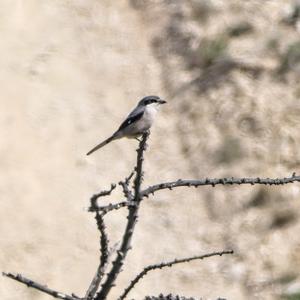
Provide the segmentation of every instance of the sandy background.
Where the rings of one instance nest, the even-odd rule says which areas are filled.
[[[89,196],[128,175],[135,162],[136,141],[117,141],[88,158],[85,153],[114,130],[140,97],[151,94],[158,94],[169,102],[163,109],[152,132],[146,159],[146,179],[144,184],[181,178],[240,176],[282,177],[299,170],[300,112],[299,67],[300,55],[288,56],[289,45],[299,42],[299,25],[282,22],[294,6],[292,1],[205,1],[136,1],[80,0],[68,1],[0,0],[0,77],[1,81],[0,120],[0,195],[0,271],[18,272],[58,290],[83,296],[98,264],[98,233],[92,216],[86,212]],[[300,294],[300,259],[299,184],[282,187],[203,188],[161,192],[143,203],[139,222],[125,268],[109,298],[114,300],[137,272],[146,265],[171,259],[232,247],[237,252],[234,257],[214,258],[152,273],[136,286],[128,298],[141,299],[146,295],[157,295],[161,292],[213,299],[220,297],[228,299],[284,299],[282,294]],[[21,299],[52,299],[0,276],[0,298],[4,300]],[[246,20],[253,26],[245,35],[226,37],[226,42],[217,44],[216,56],[209,60],[202,51],[205,39],[217,40],[234,25]],[[120,240],[126,213],[119,211],[107,217],[112,245]],[[244,67],[221,68],[218,61],[242,62]],[[116,191],[111,201],[120,199],[122,192]]]

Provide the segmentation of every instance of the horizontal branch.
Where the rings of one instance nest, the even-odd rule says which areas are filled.
[[[88,208],[88,211],[93,212],[97,212],[95,211],[101,212],[102,216],[103,215],[113,210],[117,210],[124,207],[136,206],[136,203],[132,201],[124,201],[114,204],[111,203],[107,205],[103,206],[94,205],[92,208],[92,206]]]
[[[201,180],[184,180],[180,179],[176,181],[164,183],[159,184],[151,186],[141,192],[141,199],[150,195],[157,191],[165,189],[169,189],[171,190],[176,187],[181,187],[185,186],[190,187],[196,187],[208,185],[212,186],[219,185],[235,185],[248,184],[253,185],[257,184],[270,185],[282,185],[295,182],[300,182],[300,176],[296,176],[294,174],[290,177],[279,179],[280,178],[275,179],[265,178],[265,179],[257,177],[258,178],[230,178],[208,179],[208,178]],[[100,206],[90,207],[87,211],[101,211],[105,214],[113,210],[117,210],[123,207],[128,207],[136,205],[136,203],[132,201],[123,201],[113,204],[109,204],[105,206]]]
[[[70,296],[60,292],[50,289],[46,286],[33,281],[27,278],[26,278],[19,274],[15,275],[11,273],[4,273],[3,271],[2,275],[15,280],[24,284],[31,288],[38,290],[42,292],[50,295],[54,297],[55,298],[67,300],[74,300],[79,299],[78,297],[74,296]]]
[[[143,269],[143,271],[138,274],[132,281],[129,286],[125,289],[123,294],[118,298],[118,300],[122,300],[126,298],[126,297],[130,291],[138,282],[142,277],[146,275],[149,271],[157,269],[161,269],[165,267],[170,267],[176,264],[178,264],[188,262],[195,260],[201,260],[209,257],[216,256],[220,256],[228,254],[234,254],[233,250],[226,250],[228,251],[224,251],[214,252],[198,256],[191,257],[180,259],[175,259],[175,260],[164,263],[150,265]]]
[[[169,189],[172,190],[173,188],[186,186],[189,187],[196,187],[208,185],[214,187],[217,185],[235,185],[248,184],[253,185],[257,184],[268,185],[282,185],[295,182],[300,182],[300,176],[298,176],[294,173],[291,177],[271,179],[269,178],[232,178],[234,177],[228,178],[220,178],[210,179],[208,178],[200,180],[184,180],[180,179],[176,181],[163,183],[154,185],[149,187],[141,192],[141,197],[147,197],[151,194],[153,194],[157,191],[165,189]]]

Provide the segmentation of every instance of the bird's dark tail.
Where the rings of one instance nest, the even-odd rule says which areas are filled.
[[[118,139],[117,135],[115,134],[113,135],[107,139],[103,141],[103,142],[99,144],[89,151],[86,155],[89,155],[101,148],[106,145],[112,141],[116,139]]]

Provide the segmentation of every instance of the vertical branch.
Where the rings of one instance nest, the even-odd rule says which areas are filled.
[[[127,219],[127,223],[120,248],[117,252],[117,256],[115,260],[112,264],[112,268],[108,274],[106,280],[102,286],[102,288],[95,298],[95,300],[102,300],[106,299],[108,294],[113,286],[116,279],[118,275],[121,271],[125,259],[127,254],[131,247],[131,242],[136,222],[137,222],[139,206],[141,197],[140,193],[140,189],[142,181],[143,173],[142,169],[144,160],[143,155],[146,148],[146,142],[149,136],[149,132],[143,133],[143,135],[138,147],[137,154],[136,175],[134,181],[134,190],[133,201],[137,204],[134,206],[129,206],[128,209],[129,211]]]
[[[94,297],[97,291],[103,277],[105,273],[105,268],[108,262],[108,255],[109,257],[108,248],[108,242],[109,242],[105,229],[106,229],[103,217],[97,210],[95,218],[97,223],[97,225],[98,229],[101,235],[100,240],[100,253],[101,253],[99,266],[93,279],[86,293],[85,298],[85,299],[90,300]]]

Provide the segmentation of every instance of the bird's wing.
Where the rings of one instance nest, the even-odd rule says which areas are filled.
[[[118,130],[119,131],[125,128],[131,124],[141,119],[144,113],[144,110],[137,110],[139,111],[134,111],[130,114],[128,116],[125,121],[121,124]]]

